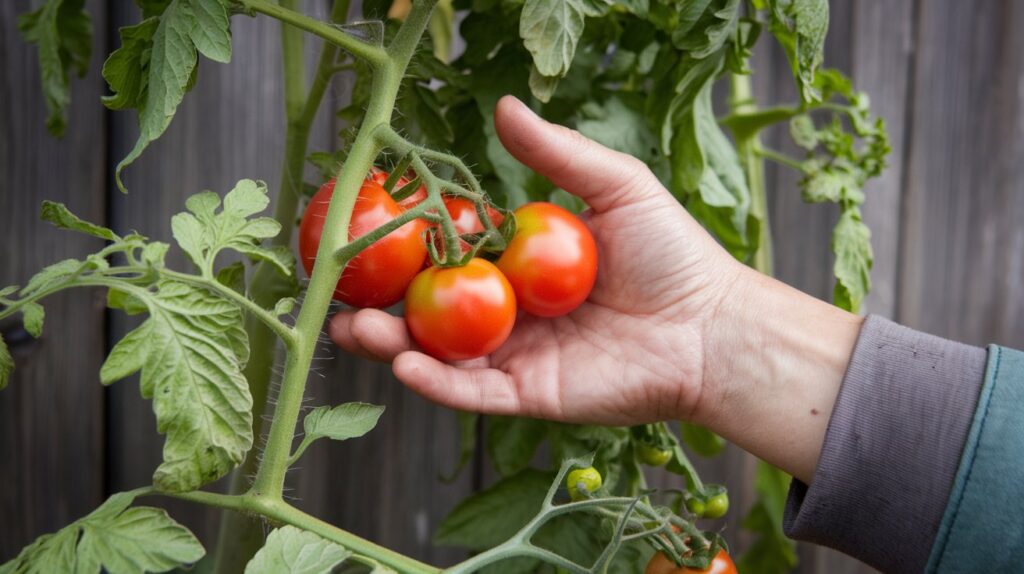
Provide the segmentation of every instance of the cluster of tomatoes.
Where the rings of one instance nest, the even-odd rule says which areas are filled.
[[[351,260],[342,272],[333,298],[355,307],[385,308],[405,299],[405,320],[415,341],[426,352],[442,360],[462,360],[488,355],[506,341],[514,325],[518,309],[539,317],[554,317],[567,314],[582,304],[592,289],[596,277],[597,247],[591,232],[577,216],[555,204],[541,202],[524,205],[515,211],[515,232],[502,253],[493,261],[478,256],[459,266],[436,266],[428,257],[427,232],[434,224],[417,218],[378,240]],[[411,195],[397,202],[384,187],[389,174],[376,170],[362,183],[349,226],[349,240],[354,240],[401,215],[427,198],[427,192],[422,186]],[[312,274],[335,181],[331,180],[322,186],[309,203],[301,222],[299,239],[300,257],[307,274]],[[485,231],[473,201],[458,197],[445,197],[444,204],[459,235],[470,235]],[[506,216],[488,205],[487,213],[494,227],[500,226]],[[401,189],[409,182],[401,177],[394,188]]]

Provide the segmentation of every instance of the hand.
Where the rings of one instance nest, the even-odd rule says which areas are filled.
[[[700,406],[707,362],[707,342],[719,307],[744,270],[692,218],[639,160],[603,147],[566,128],[545,122],[514,98],[506,97],[496,106],[495,123],[500,139],[513,156],[567,191],[581,197],[592,209],[581,215],[599,243],[598,279],[589,300],[569,315],[545,320],[521,313],[510,339],[491,356],[450,366],[413,350],[403,320],[377,310],[341,311],[331,320],[332,339],[346,350],[392,363],[396,376],[418,394],[456,409],[569,421],[622,425],[676,418],[693,418]]]

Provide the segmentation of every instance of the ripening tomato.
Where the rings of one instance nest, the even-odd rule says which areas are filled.
[[[444,203],[450,215],[456,230],[460,234],[480,233],[484,231],[484,227],[476,210],[476,205],[471,200],[461,197],[444,197]],[[504,220],[504,216],[494,208],[488,205],[487,214],[494,226],[500,226]]]
[[[403,210],[407,210],[417,205],[427,198],[428,194],[425,186],[421,184],[411,195],[399,201],[398,204]],[[385,184],[390,174],[374,166],[371,170],[370,178],[381,186]],[[403,176],[398,179],[391,192],[396,192],[409,183],[410,181],[407,177]]]
[[[532,314],[543,317],[554,317],[567,314],[584,302],[593,287],[597,270],[597,246],[592,234],[579,218],[570,212],[552,203],[537,202],[524,205],[514,212],[517,226],[514,236],[497,262],[497,266],[505,274],[515,291],[519,307]]]
[[[705,569],[700,569],[678,566],[662,552],[656,553],[649,562],[645,570],[645,574],[736,574],[737,570],[735,565],[726,551],[723,548],[715,557],[709,567]]]
[[[356,307],[387,307],[401,300],[409,284],[422,267],[428,253],[420,235],[427,227],[427,222],[415,219],[392,232],[356,256],[344,269],[334,294],[335,299]],[[368,178],[362,185],[354,207],[349,228],[349,240],[355,239],[373,230],[400,215],[403,211],[382,186]],[[321,187],[312,199],[303,216],[299,232],[299,249],[302,262],[307,274],[311,276],[335,183],[333,178]]]
[[[413,338],[428,354],[443,360],[463,360],[487,355],[501,346],[509,336],[515,321],[516,311],[515,295],[507,280],[493,264],[483,259],[473,258],[463,267],[430,267],[418,274],[409,286],[405,299],[405,319]]]

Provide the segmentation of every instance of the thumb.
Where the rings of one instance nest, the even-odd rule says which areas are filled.
[[[665,190],[645,164],[632,156],[609,149],[568,128],[547,122],[538,116],[524,104],[513,96],[505,96],[499,101],[495,110],[495,126],[500,140],[509,153],[522,163],[548,178],[557,186],[581,198],[598,213],[620,205],[647,199]]]

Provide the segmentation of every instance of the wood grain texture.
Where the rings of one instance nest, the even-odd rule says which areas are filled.
[[[0,472],[5,486],[0,492],[0,564],[11,558],[36,536],[56,530],[92,510],[104,499],[104,392],[97,375],[104,354],[105,328],[102,294],[84,289],[63,292],[43,300],[47,318],[42,337],[36,341],[22,330],[19,318],[0,324],[17,366],[9,387],[0,394]],[[44,198],[66,203],[71,210],[89,220],[103,221],[105,208],[105,130],[99,97],[103,88],[97,73],[72,81],[72,101],[67,136],[58,142],[44,131],[46,111],[42,101],[37,49],[24,43],[16,28],[16,16],[32,8],[32,1],[0,2],[0,124],[0,285],[23,284],[43,266],[69,257],[81,257],[100,248],[103,242],[64,232],[38,219],[40,203]],[[105,32],[103,21],[95,27],[94,52],[103,52]],[[93,14],[105,12],[106,1],[88,1],[88,8]],[[93,57],[90,70],[96,70],[102,59]]]
[[[1024,7],[1011,1],[970,4],[953,3],[946,11],[923,9],[919,13],[913,105],[908,107],[911,125],[903,219],[900,302],[897,318],[911,327],[976,344],[994,342],[1019,347],[1024,344],[1024,324],[1021,320],[1024,243],[1024,164],[1020,161],[1024,145],[1024,42],[1014,27],[1024,24]]]
[[[1024,108],[1024,42],[1015,31],[1024,27],[1024,7],[1012,0],[923,2],[834,1],[825,63],[852,75],[858,88],[870,94],[874,110],[887,120],[894,150],[889,171],[866,188],[865,220],[872,229],[875,253],[874,288],[864,308],[926,331],[974,343],[996,342],[1024,348]],[[112,168],[134,143],[137,129],[133,115],[105,113],[96,100],[105,89],[98,72],[102,54],[117,45],[116,27],[138,20],[132,4],[89,0],[95,19],[97,53],[88,79],[75,81],[68,137],[58,142],[45,135],[35,48],[25,45],[15,31],[15,19],[32,1],[0,2],[0,227],[0,284],[23,283],[42,263],[91,252],[99,242],[74,240],[36,219],[41,199],[64,201],[81,216],[163,240],[170,240],[169,219],[189,195],[205,188],[224,193],[241,177],[264,179],[276,193],[284,129],[278,26],[272,21],[239,16],[232,19],[234,56],[230,66],[201,62],[198,81],[164,136],[124,173],[131,194],[122,197],[111,185]],[[118,315],[111,315],[109,336],[100,294],[81,291],[51,298],[44,338],[32,342],[6,322],[18,368],[10,388],[0,394],[0,472],[8,484],[0,496],[0,562],[12,556],[24,543],[89,511],[109,493],[148,483],[163,446],[148,402],[141,400],[135,381],[123,381],[104,391],[96,375],[105,350],[133,325]],[[388,406],[379,426],[364,438],[343,443],[323,441],[309,450],[287,484],[297,505],[368,538],[432,563],[450,564],[464,556],[459,549],[433,547],[429,541],[439,521],[462,497],[494,479],[480,459],[451,486],[434,479],[454,466],[458,455],[456,415],[419,399],[395,381],[388,367],[341,355],[325,344],[318,355],[307,396],[309,407],[359,400]],[[832,291],[830,235],[838,213],[833,208],[803,205],[793,171],[770,164],[767,174],[777,276],[807,292],[828,299]],[[695,461],[706,481],[725,483],[731,490],[732,510],[719,524],[738,550],[751,542],[739,522],[753,501],[754,458],[731,447],[720,458]],[[797,100],[785,56],[765,37],[754,56],[754,91],[763,105]],[[340,77],[329,91],[310,148],[331,149],[339,126],[329,113],[346,103],[351,80]],[[831,551],[802,545],[800,572],[865,573],[873,570]],[[194,530],[211,551],[219,513],[172,502],[171,513]],[[796,154],[784,126],[765,133],[766,145]],[[651,485],[678,489],[679,478],[652,472]],[[325,1],[304,5],[305,11],[325,16]],[[306,52],[312,65],[317,45],[311,41]],[[184,264],[179,252],[171,257],[172,265]]]

